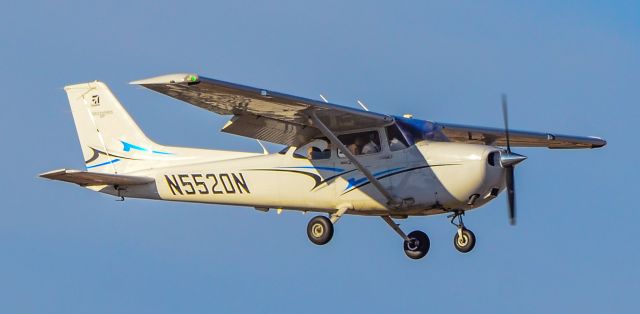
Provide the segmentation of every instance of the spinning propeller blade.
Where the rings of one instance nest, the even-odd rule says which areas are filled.
[[[515,153],[512,153],[510,144],[510,140],[508,118],[507,98],[504,93],[502,96],[502,110],[504,123],[507,148],[507,153],[501,155],[501,165],[506,171],[506,185],[508,200],[508,211],[510,223],[511,225],[515,225],[516,208],[515,197],[515,181],[514,166],[518,163],[526,159],[526,157]]]
[[[502,107],[503,119],[505,131],[507,147],[507,151],[511,154],[510,141],[509,131],[508,118],[508,113],[507,98],[506,94],[502,94]]]

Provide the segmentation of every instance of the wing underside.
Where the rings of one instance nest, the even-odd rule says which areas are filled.
[[[434,140],[502,146],[506,146],[506,138],[503,129],[459,125],[401,118],[290,95],[198,76],[194,74],[182,73],[166,75],[130,82],[186,102],[207,110],[223,115],[232,115],[231,120],[221,129],[224,132],[280,144],[296,146],[322,134],[309,119],[311,110],[331,131],[336,133],[389,125],[396,121],[404,121],[427,133],[434,133],[438,136],[424,135],[418,137]],[[600,138],[573,136],[547,133],[520,131],[510,131],[511,146],[562,148],[592,148],[605,146],[606,142]]]
[[[308,112],[313,111],[332,131],[337,132],[387,125],[393,123],[393,118],[387,115],[380,114],[271,91],[197,76],[193,74],[173,74],[132,82],[133,83],[222,115],[233,115],[232,119],[221,131],[286,145],[292,145],[299,144],[321,133],[312,126]]]

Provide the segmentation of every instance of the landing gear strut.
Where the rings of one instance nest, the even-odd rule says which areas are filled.
[[[423,257],[428,253],[430,246],[430,241],[428,236],[424,232],[417,230],[412,232],[407,235],[401,230],[398,224],[396,224],[390,216],[380,216],[393,230],[397,232],[404,241],[403,245],[405,253],[409,258],[414,259],[419,259]]]
[[[462,217],[464,215],[464,211],[458,210],[451,215],[447,218],[452,218],[451,221],[452,224],[457,227],[457,231],[454,237],[454,245],[456,249],[460,252],[465,253],[470,252],[474,248],[476,243],[476,239],[474,233],[465,227]],[[457,223],[453,222],[457,219]]]

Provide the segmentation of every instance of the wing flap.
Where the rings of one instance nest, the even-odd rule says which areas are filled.
[[[305,143],[310,138],[322,135],[317,129],[303,125],[295,124],[269,118],[251,115],[236,115],[222,128],[222,132],[244,136],[274,143],[277,143],[289,146],[296,146]]]
[[[135,176],[110,174],[90,172],[78,170],[60,169],[41,174],[40,177],[49,179],[74,183],[82,186],[105,185],[118,185],[122,186],[139,185],[150,183],[155,181],[153,178],[140,176]]]

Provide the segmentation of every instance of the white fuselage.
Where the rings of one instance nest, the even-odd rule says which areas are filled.
[[[249,206],[261,209],[276,208],[305,211],[332,212],[345,207],[350,214],[407,216],[412,215],[430,215],[458,209],[465,210],[476,208],[483,205],[495,197],[504,188],[504,169],[490,160],[499,149],[492,146],[423,141],[408,148],[393,152],[385,150],[379,153],[359,157],[360,162],[395,196],[401,199],[410,200],[407,207],[397,210],[390,210],[383,196],[355,166],[345,158],[339,158],[335,147],[330,158],[321,160],[311,160],[294,156],[292,148],[283,153],[264,155],[250,155],[246,157],[142,170],[130,174],[153,177],[155,182],[147,185],[133,186],[118,192],[110,187],[95,188],[106,193],[130,197],[192,202]]]

